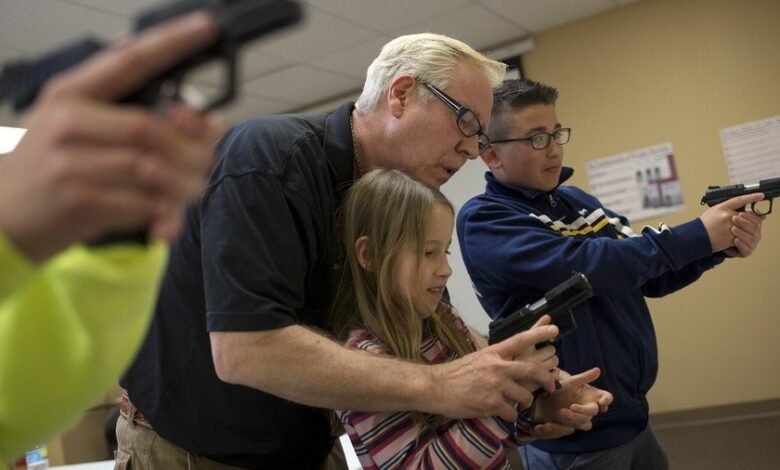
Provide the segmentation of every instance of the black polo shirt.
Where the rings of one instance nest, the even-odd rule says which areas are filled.
[[[229,131],[219,146],[220,158],[200,204],[188,212],[183,234],[172,250],[152,325],[140,352],[122,382],[135,406],[142,411],[161,436],[187,450],[229,464],[252,468],[311,468],[318,465],[334,444],[326,411],[296,404],[248,387],[223,383],[216,376],[210,348],[209,331],[258,331],[299,324],[323,327],[336,282],[335,267],[337,260],[336,210],[344,190],[351,184],[353,176],[353,148],[349,120],[353,104],[348,102],[329,115],[288,115],[263,117],[242,123]]]

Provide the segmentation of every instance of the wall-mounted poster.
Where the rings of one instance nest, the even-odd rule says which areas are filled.
[[[720,134],[725,158],[731,184],[748,184],[780,176],[780,115],[747,123],[721,130]]]
[[[681,188],[677,172],[671,143],[665,143],[620,154],[589,161],[586,165],[591,192],[608,208],[627,217],[633,222],[680,210],[684,207]]]

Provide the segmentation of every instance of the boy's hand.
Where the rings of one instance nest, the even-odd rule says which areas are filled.
[[[739,210],[746,206],[763,199],[764,194],[758,193],[735,197],[709,208],[699,217],[704,225],[711,244],[713,254],[724,250],[727,255],[743,257],[749,256],[753,252],[761,238],[761,224],[763,220],[760,216]]]

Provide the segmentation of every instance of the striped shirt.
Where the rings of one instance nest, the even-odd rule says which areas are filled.
[[[511,447],[532,440],[522,422],[512,423],[496,418],[448,420],[435,429],[422,429],[415,422],[411,412],[363,412],[338,410],[337,414],[344,426],[364,470],[400,468],[439,469],[510,469],[504,449],[505,445]],[[352,331],[346,346],[382,355],[387,353],[386,348],[365,330]],[[453,356],[438,340],[431,338],[422,343],[422,356],[430,363],[442,363],[452,360]]]

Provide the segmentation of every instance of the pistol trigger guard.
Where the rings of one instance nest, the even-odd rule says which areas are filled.
[[[771,199],[758,201],[751,203],[751,209],[754,214],[761,216],[766,216],[771,214],[772,210],[773,200]],[[764,212],[760,211],[760,206],[757,207],[757,205],[763,202],[768,202],[769,206],[768,210]]]
[[[209,102],[204,108],[205,112],[219,107],[233,100],[236,95],[237,69],[236,49],[227,49],[224,53],[223,57],[226,63],[226,78],[227,84],[224,92]]]
[[[182,78],[181,74],[177,74],[174,78],[167,80],[160,86],[159,97],[164,102],[177,102],[182,100],[181,90],[182,88]]]

